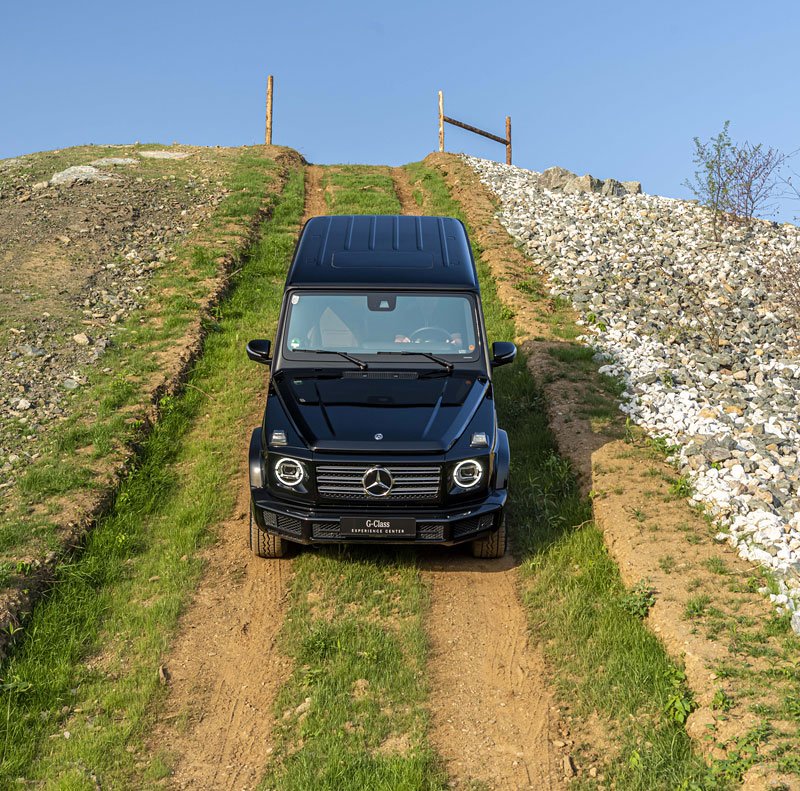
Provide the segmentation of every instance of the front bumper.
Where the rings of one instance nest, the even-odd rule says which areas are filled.
[[[259,527],[294,542],[307,545],[341,543],[387,545],[402,544],[452,546],[485,537],[498,528],[501,514],[507,498],[507,490],[492,490],[481,503],[451,508],[420,509],[398,506],[396,512],[384,513],[382,508],[379,516],[415,517],[417,529],[415,537],[392,538],[342,536],[340,522],[342,516],[362,516],[374,513],[360,505],[349,507],[345,502],[338,508],[307,508],[277,500],[267,489],[251,487],[253,516]]]

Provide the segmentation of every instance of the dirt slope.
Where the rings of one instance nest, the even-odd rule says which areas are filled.
[[[431,592],[431,609],[428,620],[431,649],[429,669],[433,744],[445,760],[454,787],[467,788],[477,782],[491,789],[559,788],[561,779],[562,757],[551,746],[557,724],[551,720],[552,697],[544,681],[544,665],[539,651],[529,643],[526,618],[518,595],[515,562],[510,555],[500,561],[476,560],[457,550],[421,556],[422,574]],[[396,191],[406,214],[421,214],[404,170],[397,168],[392,172]]]
[[[176,759],[170,787],[204,789],[251,789],[257,786],[271,751],[272,707],[277,691],[290,674],[290,663],[277,649],[275,641],[284,619],[282,607],[292,569],[291,561],[255,559],[247,551],[248,533],[249,491],[243,485],[235,511],[219,529],[219,540],[207,554],[207,567],[198,591],[182,622],[180,635],[165,662],[171,677],[171,691],[150,745],[152,753],[164,749]],[[306,209],[304,219],[324,212],[324,201],[319,184],[321,168],[309,167],[306,171]],[[231,437],[240,437],[242,462],[236,480],[247,481],[247,428],[261,422],[261,403],[256,403],[245,425],[231,427]]]
[[[236,511],[220,529],[219,543],[208,553],[208,568],[194,601],[184,618],[180,636],[166,662],[171,678],[170,697],[152,741],[152,750],[166,749],[177,758],[171,784],[175,788],[251,789],[256,786],[270,753],[271,709],[277,690],[291,670],[274,643],[282,622],[279,606],[291,575],[290,561],[253,561],[246,555],[248,498],[243,489]],[[517,596],[514,562],[510,557],[500,563],[474,560],[458,553],[428,553],[419,559],[433,599],[430,616],[432,741],[446,762],[454,787],[467,787],[475,781],[496,789],[559,787],[561,759],[549,746],[551,697],[543,683],[542,662],[537,652],[529,646],[525,616]],[[306,170],[306,218],[328,212],[321,185],[322,168],[311,166]],[[406,213],[420,213],[402,170],[392,174]],[[231,436],[246,436],[243,427]],[[243,462],[240,477],[245,480],[246,470]],[[253,424],[260,418],[254,409]]]

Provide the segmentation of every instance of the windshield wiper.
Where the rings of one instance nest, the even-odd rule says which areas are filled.
[[[345,352],[333,350],[307,349],[292,349],[293,352],[302,352],[316,354],[338,355],[356,364],[360,370],[368,370],[368,363]]]
[[[405,356],[409,356],[414,355],[419,356],[423,356],[443,366],[448,372],[452,372],[454,368],[454,364],[429,352],[419,351],[382,351],[377,353],[382,354]]]

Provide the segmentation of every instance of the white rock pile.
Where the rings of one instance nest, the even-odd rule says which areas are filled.
[[[500,220],[530,258],[548,276],[552,292],[571,300],[588,332],[584,339],[600,352],[601,371],[625,380],[622,410],[652,435],[663,437],[679,448],[672,459],[692,482],[694,500],[705,505],[722,529],[717,539],[729,541],[743,557],[772,569],[780,591],[769,595],[780,612],[791,612],[793,629],[800,632],[800,364],[798,317],[776,296],[768,265],[777,256],[800,256],[800,228],[758,221],[752,226],[724,225],[720,241],[713,239],[710,211],[690,202],[637,193],[634,189],[571,191],[548,188],[538,173],[485,160],[463,157],[501,201]]]

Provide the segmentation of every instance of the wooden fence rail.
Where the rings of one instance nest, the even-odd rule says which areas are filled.
[[[452,125],[482,136],[506,146],[506,164],[512,164],[511,116],[506,116],[505,122],[506,130],[506,137],[503,138],[460,121],[456,120],[444,115],[443,106],[443,92],[439,90],[438,95],[439,125],[439,151],[444,153],[444,124],[448,123]]]

